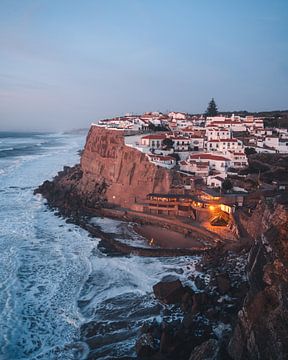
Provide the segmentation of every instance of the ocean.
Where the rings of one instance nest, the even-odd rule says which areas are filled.
[[[0,360],[73,359],[117,359],[125,356],[133,358],[135,354],[135,344],[140,327],[145,321],[155,319],[161,322],[165,316],[165,308],[154,299],[152,287],[165,275],[174,274],[185,282],[194,271],[195,258],[184,257],[178,258],[145,258],[133,256],[123,256],[102,252],[99,246],[100,240],[92,237],[84,230],[55,215],[47,206],[45,200],[39,195],[33,195],[33,190],[45,180],[53,177],[66,165],[73,165],[79,162],[79,150],[83,148],[86,136],[73,134],[13,133],[0,133],[0,330]],[[103,230],[110,232],[117,231],[118,222],[108,219],[103,219]]]

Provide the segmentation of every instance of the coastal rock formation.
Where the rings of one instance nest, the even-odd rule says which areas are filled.
[[[113,204],[126,208],[137,210],[143,201],[148,193],[168,193],[173,187],[181,182],[178,173],[155,165],[151,163],[145,154],[130,146],[125,146],[124,136],[124,132],[120,130],[110,129],[92,125],[87,136],[85,147],[82,153],[80,166],[78,165],[72,168],[67,167],[54,178],[52,182],[48,181],[43,184],[37,191],[41,193],[48,199],[50,204],[57,207],[59,204],[65,202],[76,209],[85,206],[94,208],[104,203]]]
[[[85,195],[94,194],[96,188],[99,193],[105,194],[107,201],[124,207],[131,208],[135,203],[145,199],[147,194],[155,192],[164,193],[169,192],[173,181],[172,177],[173,173],[161,167],[157,167],[148,160],[147,156],[136,149],[125,145],[123,131],[119,130],[111,130],[96,126],[92,126],[88,134],[86,144],[81,159],[81,168],[83,175],[79,184],[79,191]]]
[[[228,347],[230,356],[236,360],[253,359],[287,359],[288,355],[288,344],[287,340],[288,330],[288,243],[288,213],[287,208],[283,205],[274,203],[268,205],[260,204],[252,216],[249,222],[249,228],[250,232],[255,238],[255,243],[250,252],[248,267],[248,276],[250,289],[245,299],[244,304],[238,315],[238,321]]]

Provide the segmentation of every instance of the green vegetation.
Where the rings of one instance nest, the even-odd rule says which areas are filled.
[[[218,111],[217,106],[215,102],[214,98],[212,98],[208,105],[205,115],[208,116],[214,116],[218,115]]]

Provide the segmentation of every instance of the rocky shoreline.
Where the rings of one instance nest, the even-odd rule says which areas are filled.
[[[78,166],[74,168],[67,168],[51,182],[46,182],[34,192],[42,194],[47,200],[50,207],[57,210],[59,214],[87,229],[92,235],[102,238],[105,248],[112,252],[149,256],[200,255],[201,259],[197,266],[198,275],[193,279],[196,289],[187,288],[177,279],[165,279],[154,287],[154,295],[158,299],[164,313],[175,311],[182,314],[182,320],[168,323],[164,321],[160,324],[155,322],[143,324],[140,330],[136,348],[138,358],[155,359],[234,359],[238,360],[251,359],[286,359],[288,352],[287,344],[288,302],[288,271],[287,267],[288,253],[287,239],[288,235],[287,222],[288,216],[287,205],[275,200],[270,204],[260,203],[245,226],[254,239],[254,244],[249,252],[247,247],[236,252],[224,250],[221,246],[212,249],[196,250],[174,249],[137,249],[133,252],[130,246],[119,242],[88,224],[85,220],[87,203],[83,204],[82,199],[73,190],[73,186],[69,186],[63,190],[62,178],[68,175],[76,179],[80,170]],[[98,208],[100,215],[103,203],[99,199]]]

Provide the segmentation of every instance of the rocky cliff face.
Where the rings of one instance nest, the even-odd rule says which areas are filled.
[[[166,193],[170,191],[174,185],[178,185],[182,181],[179,177],[178,173],[155,165],[149,161],[146,155],[134,148],[125,145],[123,131],[119,130],[111,130],[96,126],[91,126],[86,141],[85,147],[81,157],[81,164],[71,168],[66,168],[56,176],[52,182],[46,181],[37,191],[43,194],[49,201],[51,205],[62,208],[66,206],[67,209],[72,207],[81,209],[81,206],[96,207],[106,202],[132,209],[137,207],[137,205],[146,199],[146,195],[150,193]]]
[[[270,205],[259,204],[250,221],[250,233],[255,237],[255,243],[250,252],[248,268],[248,273],[250,288],[245,300],[243,308],[239,311],[238,318],[238,322],[229,345],[229,352],[232,358],[237,360],[252,359],[272,359],[283,360],[288,358],[288,238],[288,211],[286,205],[276,204]]]
[[[146,194],[154,192],[164,193],[169,192],[173,181],[172,173],[163,168],[156,166],[149,161],[145,154],[131,147],[125,146],[123,132],[118,130],[109,130],[96,126],[92,126],[88,134],[86,143],[83,154],[81,158],[81,169],[83,172],[83,176],[79,184],[79,190],[85,194],[94,192],[96,187],[102,189],[105,194],[107,201],[121,206],[130,208],[135,202],[135,200],[140,201],[146,198]]]

